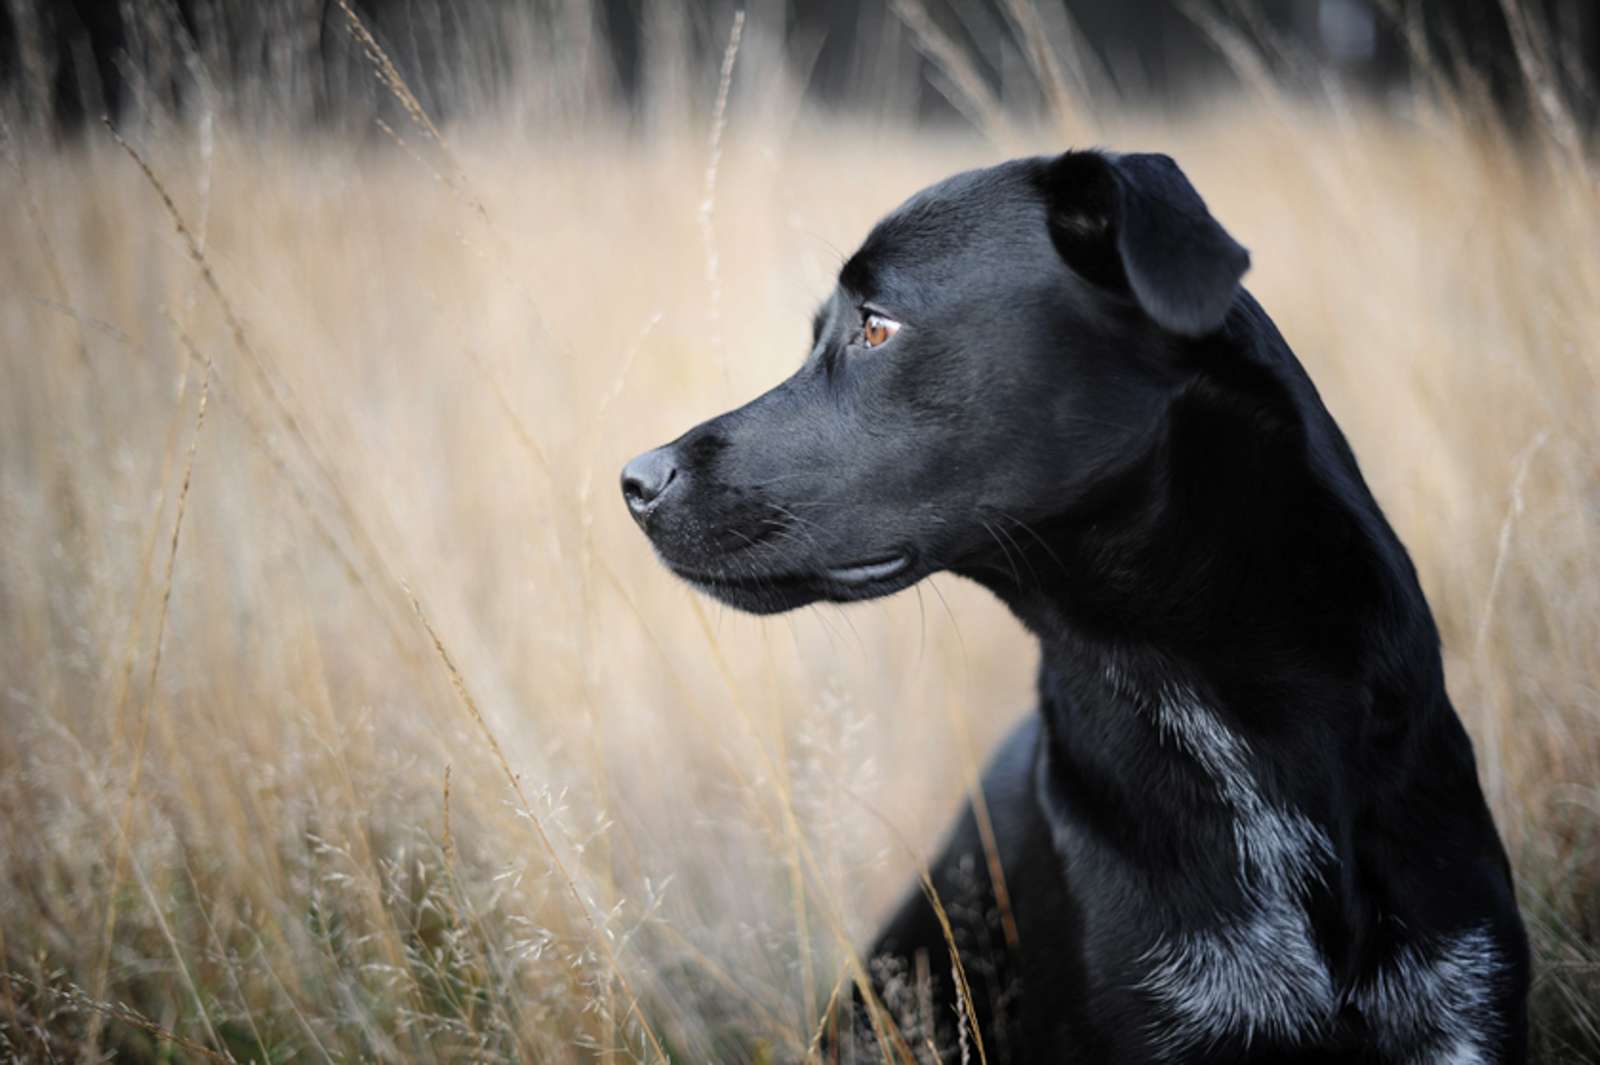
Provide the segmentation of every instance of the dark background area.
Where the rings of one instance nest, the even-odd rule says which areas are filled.
[[[0,6],[0,91],[18,123],[61,133],[128,110],[180,112],[202,93],[231,117],[313,126],[364,120],[378,106],[370,95],[370,68],[340,0],[5,0]],[[1501,0],[1051,0],[1037,0],[1033,7],[1067,65],[1090,92],[1136,106],[1173,110],[1238,79],[1203,22],[1225,25],[1254,46],[1282,85],[1383,95],[1425,77],[1489,99],[1515,124],[1533,105]],[[447,118],[522,90],[510,72],[539,68],[585,103],[612,103],[639,116],[658,86],[664,57],[697,79],[713,81],[735,6],[728,0],[351,0],[353,8],[436,118]],[[889,99],[922,120],[950,119],[956,113],[891,0],[750,0],[750,25],[761,26],[802,80],[811,101],[836,109],[882,106]],[[1009,108],[1042,107],[1036,78],[1031,86],[1013,0],[926,0],[915,5],[970,56],[976,69]],[[1533,47],[1559,84],[1553,86],[1587,127],[1594,126],[1594,77],[1600,69],[1600,5],[1591,0],[1523,0]]]

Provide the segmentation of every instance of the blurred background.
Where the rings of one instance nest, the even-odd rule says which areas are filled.
[[[617,495],[622,463],[787,377],[808,350],[810,313],[871,223],[917,189],[959,169],[1090,144],[1171,153],[1254,262],[1247,282],[1311,371],[1417,565],[1443,634],[1449,682],[1514,864],[1537,959],[1532,1032],[1537,1061],[1600,1061],[1600,198],[1594,156],[1600,8],[1578,0],[837,0],[497,2],[493,0],[5,0],[0,20],[0,1051],[11,1061],[804,1061],[832,1001],[849,993],[857,949],[936,847],[996,738],[1032,706],[1032,641],[985,592],[944,576],[884,602],[749,619],[695,596],[655,562]]]
[[[1174,112],[1238,85],[1240,72],[1218,28],[1242,34],[1272,73],[1297,89],[1339,85],[1376,98],[1409,91],[1424,52],[1429,76],[1442,72],[1452,86],[1488,95],[1518,121],[1534,106],[1526,58],[1538,60],[1564,105],[1591,119],[1596,104],[1589,88],[1600,62],[1600,9],[1581,0],[1221,0],[1215,4],[1148,0],[805,0],[600,0],[475,0],[369,0],[353,7],[339,0],[59,0],[51,5],[9,0],[0,15],[0,57],[6,86],[31,123],[75,129],[104,115],[193,108],[205,92],[219,111],[290,126],[369,134],[373,117],[390,103],[348,21],[356,14],[436,122],[529,108],[579,123],[619,111],[647,126],[656,112],[710,99],[735,9],[745,11],[745,66],[736,84],[755,91],[781,66],[791,92],[832,114],[888,113],[900,121],[949,123],[968,111],[948,49],[959,50],[972,73],[1009,111],[1034,115],[1049,104],[1058,79],[1102,102]]]

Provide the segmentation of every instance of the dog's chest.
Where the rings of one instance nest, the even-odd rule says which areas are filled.
[[[1197,699],[1182,691],[1165,694],[1153,707],[1161,738],[1197,764],[1215,789],[1230,818],[1240,903],[1213,927],[1163,934],[1140,958],[1138,987],[1169,1020],[1158,1041],[1171,1052],[1237,1038],[1248,1044],[1264,1039],[1292,1043],[1328,1022],[1338,1007],[1333,981],[1316,942],[1305,904],[1307,895],[1335,858],[1329,837],[1305,816],[1269,801],[1261,789],[1246,742]]]
[[[1121,960],[1111,997],[1129,996],[1152,1021],[1134,1036],[1159,1060],[1180,1060],[1206,1048],[1274,1046],[1305,1049],[1332,1044],[1354,1022],[1395,1061],[1425,1065],[1485,1064],[1494,1036],[1491,1005],[1504,966],[1487,931],[1475,929],[1402,947],[1370,976],[1353,986],[1337,987],[1318,944],[1307,909],[1307,898],[1339,861],[1328,835],[1304,814],[1270,799],[1261,786],[1255,757],[1244,739],[1192,694],[1176,690],[1147,705],[1163,742],[1199,767],[1229,819],[1233,851],[1224,858],[1237,877],[1238,898],[1205,927],[1185,928],[1178,918],[1186,883],[1155,883],[1132,876],[1085,902],[1089,951]],[[1050,809],[1049,788],[1040,789],[1070,884],[1083,885],[1086,870],[1103,862],[1075,860],[1087,843],[1071,817]],[[1146,943],[1129,966],[1125,952],[1131,940]],[[1129,907],[1129,895],[1144,897]]]

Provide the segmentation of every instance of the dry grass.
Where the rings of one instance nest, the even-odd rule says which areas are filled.
[[[104,135],[72,151],[20,151],[0,179],[0,632],[0,1006],[2,1044],[20,1059],[235,1057],[238,1061],[791,1060],[803,1056],[858,944],[935,843],[989,745],[1029,705],[1033,652],[1020,628],[981,592],[946,577],[880,604],[757,621],[695,598],[655,563],[616,495],[624,460],[781,379],[806,350],[808,312],[872,220],[925,182],[999,156],[980,142],[780,115],[729,125],[715,182],[715,282],[707,282],[704,136],[642,144],[616,133],[542,137],[492,121],[450,129],[452,154],[220,130],[140,142],[217,284],[211,288],[145,175]],[[1539,956],[1535,1036],[1544,1061],[1600,1053],[1600,418],[1600,197],[1581,168],[1525,153],[1447,114],[1335,113],[1272,99],[1218,107],[1183,124],[1103,119],[1106,142],[1172,152],[1255,259],[1250,284],[1316,377],[1418,564],[1443,630],[1452,686],[1514,856]]]

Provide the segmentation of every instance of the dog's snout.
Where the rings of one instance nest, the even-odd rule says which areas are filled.
[[[678,466],[670,448],[659,448],[637,457],[627,464],[622,473],[622,490],[631,514],[642,527],[663,495],[677,478]]]

